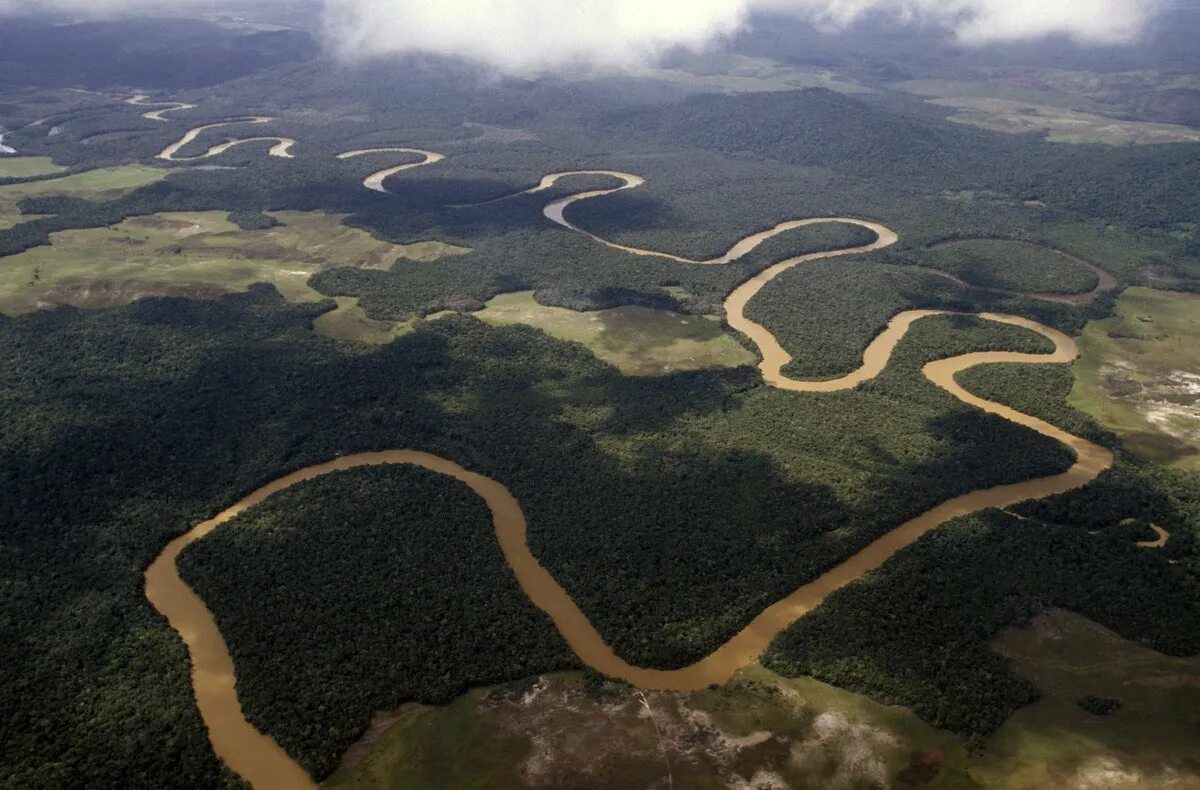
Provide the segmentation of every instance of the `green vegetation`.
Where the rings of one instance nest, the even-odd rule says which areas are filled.
[[[1134,787],[1152,787],[1177,782],[1185,786],[1200,781],[1200,745],[1195,737],[1195,723],[1200,712],[1200,660],[1171,658],[1120,637],[1095,623],[1069,612],[1052,609],[1026,627],[1004,630],[992,644],[1017,672],[1043,690],[1042,699],[1014,714],[987,742],[985,750],[972,760],[971,777],[986,787],[1010,788],[1122,783]],[[1120,708],[1100,717],[1082,708],[1079,701],[1090,698],[1112,703],[1119,696]]]
[[[170,536],[287,470],[363,449],[418,446],[504,481],[523,503],[533,550],[622,655],[643,665],[678,666],[705,654],[768,604],[897,523],[958,492],[1062,469],[1068,459],[1051,442],[963,407],[919,378],[919,364],[955,337],[959,347],[986,340],[966,319],[911,333],[902,362],[871,390],[804,398],[758,387],[747,368],[628,379],[584,349],[525,327],[494,328],[469,317],[447,316],[378,349],[347,354],[309,329],[322,304],[289,305],[268,288],[214,300],[151,299],[113,310],[39,312],[0,322],[0,363],[9,373],[3,399],[7,425],[0,444],[0,513],[12,548],[0,572],[12,593],[4,597],[4,694],[15,714],[4,721],[7,783],[114,783],[138,764],[151,784],[212,784],[218,771],[192,704],[185,652],[141,596],[140,573]],[[329,629],[314,629],[310,650],[297,651],[295,639],[258,654],[258,636],[288,629],[279,609],[261,606],[262,588],[235,584],[215,610],[240,618],[228,634],[234,654],[256,660],[240,675],[246,708],[273,715],[281,706],[279,670],[320,649],[335,657],[347,641]],[[335,679],[340,665],[305,684],[345,696],[338,704],[360,716],[374,703]],[[211,578],[238,579],[244,555],[220,553],[204,565]],[[421,644],[384,642],[356,654],[366,667]],[[321,578],[321,554],[304,550],[287,561],[315,561],[294,578]],[[321,765],[331,753],[306,744],[306,759]],[[386,583],[357,578],[365,595]],[[359,721],[338,726],[339,739],[351,736]],[[322,737],[297,729],[296,738],[315,745]],[[353,476],[328,479],[329,487],[349,484]]]
[[[734,367],[754,364],[755,359],[716,318],[707,316],[689,316],[638,306],[628,306],[586,313],[541,305],[534,300],[532,292],[517,292],[493,297],[475,317],[495,325],[525,324],[542,330],[559,339],[583,343],[600,358],[614,365],[624,373],[632,375],[654,375],[716,367]]]
[[[748,365],[628,377],[583,347],[525,326],[495,327],[465,315],[409,324],[414,316],[481,309],[496,295],[534,291],[539,305],[618,312],[619,324],[589,342],[639,364],[662,358],[666,310],[709,343],[722,336],[710,320],[734,285],[781,257],[862,244],[861,229],[816,225],[777,238],[737,265],[709,268],[623,254],[546,221],[544,203],[593,183],[590,178],[472,210],[447,206],[512,193],[564,168],[615,167],[646,176],[645,187],[571,207],[571,219],[608,239],[697,258],[719,255],[743,235],[800,216],[872,216],[901,233],[896,249],[793,269],[749,306],[795,356],[791,376],[834,377],[855,367],[868,340],[896,311],[916,307],[1017,312],[1071,332],[1111,309],[1107,298],[1076,307],[962,287],[928,270],[938,239],[977,237],[1025,238],[1095,261],[1126,284],[1196,289],[1200,167],[1193,146],[1064,146],[948,124],[892,95],[852,98],[822,90],[684,98],[662,81],[477,81],[452,68],[334,68],[305,58],[304,35],[246,36],[152,20],[134,23],[145,42],[123,49],[112,26],[65,26],[46,34],[82,42],[62,64],[31,59],[28,82],[182,86],[238,74],[218,90],[169,98],[195,102],[197,123],[253,112],[280,118],[263,132],[297,138],[295,160],[263,156],[262,146],[235,147],[211,162],[169,170],[142,166],[178,136],[183,123],[156,123],[112,97],[3,89],[4,118],[47,122],[13,134],[21,153],[49,157],[78,175],[0,186],[0,313],[0,360],[0,525],[1,786],[201,786],[232,783],[212,754],[192,701],[183,645],[142,598],[141,572],[171,537],[281,473],[344,453],[388,447],[427,448],[506,483],[527,511],[531,548],[625,659],[642,665],[680,666],[706,654],[773,601],[914,515],[963,491],[1056,472],[1072,460],[1060,445],[960,404],[921,377],[924,361],[977,348],[1047,351],[1042,337],[960,316],[921,320],[883,375],[854,392],[805,396],[768,390]],[[801,623],[774,646],[771,662],[910,703],[928,720],[982,737],[1035,692],[985,648],[996,631],[1056,603],[1073,606],[1126,635],[1178,654],[1196,650],[1196,477],[1125,458],[1085,490],[1004,513],[979,514],[935,534]],[[475,532],[414,533],[371,519],[371,509],[410,516],[408,489],[454,504],[453,486],[407,482],[382,504],[351,474],[301,489],[194,548],[236,657],[247,710],[321,771],[376,707],[410,697],[435,698],[558,654],[535,646],[515,660],[516,640],[540,635],[498,628],[531,613],[486,601],[466,612],[449,599],[398,611],[411,582],[465,585],[454,551],[468,552],[471,572],[507,580]],[[1063,405],[1064,373],[1048,368],[970,371],[966,382],[1067,425],[1101,433]],[[447,160],[390,178],[388,196],[361,188],[377,161],[336,159],[348,146],[439,145]],[[315,515],[259,554],[224,551],[290,520],[288,504]],[[352,618],[304,630],[313,612],[341,612],[350,601],[381,625],[365,637]],[[717,691],[703,698],[724,732],[746,734]],[[155,298],[85,312],[49,303],[112,304],[169,292],[217,299]],[[1163,550],[1137,549],[1152,521],[1172,531]],[[98,52],[117,53],[115,67],[77,77]],[[264,605],[277,582],[307,606]],[[338,500],[355,516],[339,526],[321,508]],[[469,756],[470,732],[434,754]],[[621,334],[634,327],[652,339],[649,353]],[[0,30],[1,44],[24,36],[25,22]],[[751,79],[791,80],[802,74],[755,71]],[[1119,723],[1136,702],[1122,691],[1127,706],[1099,724]],[[396,656],[430,674],[397,673]]]
[[[937,195],[947,189],[987,189],[1039,200],[1061,209],[1136,225],[1159,226],[1189,220],[1197,214],[1199,195],[1194,186],[1200,167],[1189,146],[1064,147],[1020,137],[1009,137],[896,112],[827,90],[811,89],[789,93],[694,96],[667,108],[650,108],[630,118],[626,113],[614,118],[611,130],[636,128],[664,145],[672,142],[730,154],[751,151],[782,162],[827,168],[882,182],[903,181],[908,191],[921,188]],[[942,231],[954,230],[951,219]]]
[[[954,96],[930,99],[930,103],[955,109],[948,120],[988,130],[1011,134],[1044,133],[1049,141],[1064,143],[1102,143],[1110,145],[1179,143],[1200,143],[1200,131],[1185,125],[1124,120],[1080,111],[1001,98]]]
[[[228,220],[243,231],[266,230],[276,227],[282,224],[277,218],[262,212],[248,211],[229,213]]]
[[[64,172],[64,167],[54,164],[50,157],[21,156],[0,156],[0,179],[11,178],[28,178]]]
[[[321,293],[337,296],[356,296],[370,318],[402,320],[443,310],[478,310],[500,293],[534,290],[540,304],[579,310],[597,310],[629,305],[684,310],[697,315],[717,313],[725,295],[748,276],[782,257],[855,246],[871,239],[861,228],[830,224],[802,227],[771,241],[763,253],[724,267],[683,264],[661,258],[634,256],[605,247],[580,235],[553,226],[539,231],[513,231],[499,239],[472,240],[473,252],[440,261],[437,266],[398,266],[386,271],[365,271],[343,268],[321,272],[310,284]],[[538,194],[481,208],[455,211],[448,218],[489,224],[504,216],[522,224],[539,222],[541,208],[554,194]],[[669,238],[658,238],[648,248],[697,254],[697,247],[684,244],[689,238],[676,233]],[[426,232],[449,239],[461,238],[465,228],[446,223]],[[387,231],[390,218],[364,224],[382,235],[407,235],[406,231]],[[725,237],[719,255],[748,230],[744,228]],[[578,188],[559,190],[566,195]],[[468,211],[479,216],[468,220]]]
[[[1081,358],[1074,368],[1076,382],[1070,396],[1071,405],[1091,415],[1120,438],[1125,447],[1140,457],[1189,469],[1200,469],[1200,417],[1195,409],[1200,400],[1200,297],[1132,287],[1124,292],[1117,303],[1117,315],[1088,325],[1079,341]]]
[[[1005,301],[988,301],[996,297],[967,290],[945,278],[926,271],[882,263],[877,256],[811,262],[787,271],[766,286],[747,306],[746,316],[769,329],[794,359],[784,368],[784,374],[801,379],[835,378],[861,365],[862,350],[895,314],[907,309],[924,308],[972,312],[985,305],[1005,312]],[[1046,305],[1022,312],[1035,312],[1043,322],[1069,326],[1075,319],[1060,305]],[[978,350],[1007,348],[1006,341],[1018,335],[985,323],[986,331],[1000,333]],[[942,334],[948,344],[961,343],[952,331]],[[1050,351],[1040,338],[1030,351]],[[955,345],[947,345],[941,356],[950,356]]]
[[[784,675],[805,674],[910,706],[925,720],[978,740],[995,729],[1014,711],[1038,697],[1038,688],[1011,673],[987,648],[987,641],[1004,626],[1017,624],[1053,605],[1075,610],[1153,648],[1172,655],[1190,655],[1200,650],[1200,539],[1200,481],[1186,473],[1122,462],[1082,489],[1013,508],[1018,516],[992,511],[952,521],[893,558],[878,571],[832,595],[823,606],[777,638],[764,662]],[[964,372],[959,381],[979,395],[1005,403],[1077,433],[1113,446],[1115,439],[1065,403],[1070,374],[1047,367],[1043,374],[1026,365],[996,365]],[[1172,540],[1160,551],[1148,551],[1135,545],[1149,535],[1148,523],[1158,523],[1171,532]]]
[[[347,756],[353,762],[325,783],[330,788],[545,786],[601,787],[643,785],[664,777],[668,760],[677,786],[725,786],[756,776],[763,782],[774,774],[795,787],[875,782],[877,786],[983,787],[1013,790],[1094,781],[1106,785],[1116,777],[1138,787],[1200,779],[1194,723],[1200,712],[1200,661],[1171,658],[1120,637],[1079,615],[1053,608],[1024,627],[1005,629],[989,645],[1011,668],[1044,692],[1037,701],[1015,713],[976,751],[968,753],[962,741],[921,721],[906,708],[880,703],[807,677],[785,679],[754,665],[721,688],[692,694],[644,693],[659,730],[648,725],[639,696],[629,687],[561,674],[472,692],[442,710],[411,706],[379,719],[378,737]],[[1112,701],[1106,694],[1120,694],[1122,704],[1102,719],[1080,708],[1080,699]]]
[[[954,275],[975,286],[1017,291],[1068,294],[1090,291],[1098,285],[1099,279],[1087,266],[1062,253],[1032,244],[1000,239],[973,239],[943,243],[928,252],[927,258],[933,265]]]
[[[0,186],[0,231],[37,216],[24,216],[18,204],[29,198],[66,197],[94,200],[111,200],[138,188],[157,182],[167,175],[167,170],[140,165],[130,165],[94,170],[58,178]]]
[[[697,54],[677,53],[671,60],[670,67],[648,70],[644,76],[700,90],[730,92],[790,91],[806,87],[824,87],[849,94],[868,93],[872,90],[826,68],[799,67],[784,62],[723,52],[705,52]]]
[[[884,786],[907,782],[935,787],[963,786],[967,756],[954,737],[923,724],[912,714],[809,679],[786,680],[753,666],[719,689],[688,694],[646,692],[573,674],[556,675],[474,691],[444,709],[410,708],[396,712],[397,720],[356,764],[331,777],[325,787],[362,790],[391,787],[647,787],[670,779],[676,787],[718,788],[776,781],[791,787],[838,786]]]
[[[503,561],[485,504],[464,485],[423,469],[393,466],[338,472],[278,494],[181,554],[180,573],[213,610],[238,666],[238,689],[250,722],[270,733],[316,777],[334,770],[340,754],[365,728],[375,711],[391,709],[409,700],[444,704],[473,686],[574,666],[574,658],[545,615],[532,606]]]
[[[974,367],[957,375],[957,381],[969,391],[987,399],[1008,405],[1023,413],[1037,416],[1070,433],[1114,449],[1119,445],[1116,439],[1088,415],[1068,406],[1067,399],[1073,385],[1072,368],[1067,366],[1030,365],[1006,363]]]
[[[1183,656],[1200,652],[1200,593],[1195,574],[1135,545],[1123,529],[1094,535],[1080,529],[992,512],[956,519],[896,556],[880,570],[832,595],[820,609],[795,624],[777,639],[765,659],[767,666],[786,675],[809,674],[825,681],[907,705],[929,723],[978,739],[995,731],[1008,716],[1040,695],[1034,684],[1015,676],[988,647],[988,641],[1002,627],[1024,621],[1050,604],[1065,607],[1112,626],[1162,652]],[[1187,550],[1196,553],[1195,540]]]
[[[335,309],[317,316],[313,322],[313,330],[319,334],[337,340],[374,345],[386,344],[409,331],[414,321],[404,322],[374,320],[367,317],[354,297],[337,297],[335,301],[337,305]]]
[[[169,212],[134,217],[110,227],[52,233],[50,243],[7,258],[0,276],[0,313],[18,314],[57,303],[93,307],[124,303],[146,296],[163,294],[208,297],[267,281],[275,286],[292,301],[321,299],[306,283],[313,273],[333,265],[383,269],[411,253],[427,260],[442,250],[428,243],[411,248],[379,241],[363,231],[343,225],[341,216],[315,212],[281,212],[271,215],[212,212]],[[234,221],[263,216],[271,222],[253,220],[254,229],[240,228]]]
[[[1121,708],[1122,704],[1120,700],[1111,698],[1099,697],[1092,695],[1086,695],[1078,700],[1079,707],[1091,714],[1098,716],[1106,716],[1115,712]]]

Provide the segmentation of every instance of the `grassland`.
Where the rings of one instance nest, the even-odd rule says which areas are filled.
[[[1102,143],[1112,145],[1200,142],[1200,131],[1187,125],[1146,121],[1124,120],[1105,113],[1120,108],[1095,100],[1079,83],[1050,86],[1008,85],[990,80],[986,82],[966,82],[930,79],[893,83],[892,88],[926,97],[929,103],[955,110],[947,120],[993,131],[1013,134],[1045,133],[1049,141],[1069,143]]]
[[[281,224],[270,229],[243,231],[230,221],[226,212],[207,212],[170,212],[132,218],[111,227],[62,231],[52,235],[51,243],[8,258],[0,274],[0,312],[14,315],[61,303],[90,307],[125,303],[144,296],[170,294],[204,297],[243,289],[255,282],[271,282],[289,301],[313,301],[322,297],[306,284],[311,275],[323,269],[340,266],[385,270],[401,257],[423,266],[440,255],[466,251],[436,242],[401,245],[377,240],[367,232],[343,225],[341,215],[318,212],[280,212],[273,215]]]
[[[313,321],[313,329],[319,334],[335,339],[349,342],[375,345],[384,344],[410,331],[411,322],[402,322],[370,319],[359,306],[357,297],[336,297],[337,308],[319,316]]]
[[[135,189],[158,181],[165,177],[169,171],[135,164],[124,166],[98,169],[59,178],[28,183],[0,186],[0,231],[33,217],[21,214],[19,204],[25,198],[61,196],[95,200],[114,199]]]
[[[1106,787],[1190,786],[1200,779],[1200,745],[1193,733],[1200,711],[1200,660],[1169,658],[1124,639],[1084,618],[1062,610],[1051,610],[1027,627],[1005,630],[992,646],[1044,692],[1040,700],[1017,713],[973,755],[954,736],[928,726],[903,707],[889,706],[809,678],[785,679],[757,666],[745,669],[726,687],[689,694],[643,692],[567,673],[473,691],[444,708],[411,705],[379,717],[371,735],[351,751],[325,787],[361,790],[390,787],[649,787],[671,775],[676,786],[903,787],[957,788]],[[1120,710],[1100,718],[1080,708],[1077,701],[1088,694],[1120,699]]]
[[[952,736],[932,729],[908,712],[808,679],[786,680],[753,666],[723,688],[688,694],[645,692],[572,674],[551,675],[472,692],[445,708],[408,707],[396,713],[397,722],[369,749],[350,753],[362,760],[332,776],[325,787],[361,790],[390,787],[562,787],[585,788],[668,786],[695,788],[756,787],[891,787],[902,777],[934,788],[966,784],[964,750]]]
[[[1127,289],[1118,300],[1116,316],[1088,325],[1080,339],[1081,358],[1074,368],[1075,384],[1068,402],[1091,415],[1121,438],[1126,447],[1141,457],[1190,469],[1200,469],[1200,296],[1138,288]]]
[[[1043,105],[1030,105],[1022,102],[995,98],[976,98],[957,96],[930,100],[933,104],[955,108],[948,120],[994,131],[1015,134],[1043,132],[1051,142],[1076,143],[1102,143],[1112,145],[1200,142],[1200,129],[1174,124],[1119,120],[1100,115]]]
[[[558,339],[581,343],[599,358],[613,365],[626,375],[649,376],[712,368],[729,368],[754,364],[755,358],[716,317],[687,315],[635,305],[585,312],[538,304],[531,291],[503,293],[491,299],[474,316],[495,326],[521,324],[537,328]],[[409,332],[422,321],[434,320],[450,311],[444,311],[406,321],[377,320],[367,316],[355,297],[336,297],[338,307],[314,320],[313,329],[326,337],[361,344],[385,344]]]
[[[17,156],[0,157],[0,178],[26,178],[63,172],[66,168],[54,164],[50,157]]]
[[[1007,630],[994,641],[996,650],[1010,659],[1019,673],[1033,681],[1045,694],[1041,700],[1016,713],[988,742],[985,751],[970,767],[971,777],[985,786],[997,788],[1065,787],[1141,788],[1146,787],[1192,787],[1200,784],[1200,740],[1195,737],[1200,714],[1200,659],[1171,659],[1120,637],[1086,619],[1062,610],[1052,610],[1025,628]],[[1108,716],[1098,716],[1082,710],[1077,703],[1086,694],[1118,699],[1122,707]]]
[[[583,343],[599,357],[629,375],[655,375],[688,370],[754,364],[755,358],[715,317],[686,315],[638,306],[627,306],[591,312],[583,312],[541,305],[534,300],[532,291],[502,294],[488,301],[484,309],[476,313],[476,317],[495,325],[525,324],[542,330],[559,339]]]

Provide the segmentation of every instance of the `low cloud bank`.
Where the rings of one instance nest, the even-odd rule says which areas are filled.
[[[343,58],[358,59],[394,53],[425,52],[466,57],[509,73],[538,73],[578,64],[612,70],[645,66],[671,47],[702,49],[744,29],[755,12],[781,13],[805,19],[827,29],[843,28],[870,14],[887,15],[899,24],[939,25],[964,45],[1035,39],[1060,34],[1082,43],[1113,44],[1136,40],[1150,19],[1167,6],[1167,0],[324,0],[324,25],[328,46]],[[63,11],[95,16],[126,11],[150,12],[204,4],[204,0],[0,0],[0,14]]]
[[[826,29],[844,28],[868,14],[888,15],[901,24],[937,25],[966,45],[1032,39],[1061,34],[1083,43],[1113,44],[1136,40],[1149,20],[1166,5],[1162,0],[326,0],[326,27],[334,49],[345,58],[363,58],[382,54],[421,51],[464,56],[509,72],[541,72],[579,64],[615,69],[643,66],[671,47],[702,49],[744,28],[754,12],[782,13],[806,19]]]

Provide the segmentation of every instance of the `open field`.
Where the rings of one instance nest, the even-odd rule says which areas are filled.
[[[534,300],[532,292],[524,291],[499,295],[488,301],[484,309],[474,314],[479,318],[495,325],[524,324],[538,328],[559,339],[583,343],[600,358],[614,365],[627,375],[654,375],[686,370],[754,364],[755,359],[715,317],[686,315],[639,306],[627,306],[591,312],[583,312],[541,305]]]
[[[1128,79],[1122,82],[1119,75],[1022,70],[1018,74],[977,82],[931,79],[892,83],[891,88],[925,97],[929,103],[955,109],[949,120],[994,131],[1014,134],[1043,132],[1053,142],[1082,143],[1094,142],[1113,145],[1200,142],[1200,130],[1188,125],[1147,120],[1129,120],[1124,116],[1131,111],[1149,112],[1154,118],[1153,106],[1147,106],[1147,97],[1159,90],[1195,89],[1194,78],[1153,74],[1125,75]]]
[[[289,301],[310,301],[322,298],[306,284],[312,274],[328,267],[347,266],[368,269],[388,269],[398,258],[412,258],[421,266],[440,255],[466,251],[431,241],[406,246],[380,241],[364,231],[343,225],[341,216],[319,212],[280,212],[274,215],[280,226],[245,232],[228,220],[226,212],[208,212],[171,212],[132,218],[112,227],[63,231],[52,235],[51,243],[8,258],[0,272],[0,312],[13,315],[61,303],[92,307],[124,303],[144,296],[169,294],[205,297],[243,289],[255,282],[271,282]]]
[[[1073,368],[1076,380],[1069,403],[1090,414],[1120,437],[1127,448],[1139,456],[1192,469],[1200,469],[1200,296],[1138,288],[1127,289],[1117,303],[1117,316],[1089,324],[1078,342],[1083,356]]]
[[[336,297],[337,308],[319,316],[313,321],[313,330],[324,336],[343,341],[376,345],[387,343],[409,331],[411,322],[404,322],[370,319],[359,305],[357,297]]]
[[[584,788],[668,786],[695,788],[758,787],[875,787],[892,785],[902,776],[929,787],[964,786],[963,750],[954,737],[926,726],[912,714],[809,679],[785,680],[754,666],[720,689],[689,693],[641,692],[627,685],[592,681],[575,673],[546,676],[471,692],[443,709],[411,705],[390,715],[395,722],[370,749],[353,749],[360,762],[337,773],[324,786],[332,788],[441,787],[563,787]]]
[[[1051,142],[1078,143],[1102,143],[1112,145],[1200,142],[1200,130],[1184,125],[1120,120],[1100,115],[1044,105],[1034,105],[1006,99],[956,96],[929,100],[932,104],[955,108],[948,120],[994,131],[1015,134],[1044,132]]]
[[[65,168],[54,164],[50,157],[17,156],[0,157],[0,178],[25,178],[62,172]]]
[[[60,196],[96,200],[113,199],[135,189],[159,181],[168,174],[168,170],[140,165],[128,165],[119,167],[103,168],[54,179],[21,184],[0,186],[0,231],[32,217],[20,213],[19,203],[26,198]]]
[[[1200,719],[1200,659],[1170,658],[1119,637],[1091,621],[1063,610],[1052,610],[1024,628],[1006,630],[993,642],[996,650],[1010,659],[1019,673],[1033,681],[1043,692],[1043,698],[1018,712],[989,740],[984,754],[972,763],[971,776],[988,788],[1079,787],[1118,789],[1200,786],[1200,740],[1195,735]],[[1120,700],[1121,707],[1105,717],[1084,711],[1077,702],[1087,695]]]
[[[1200,660],[1169,658],[1123,639],[1079,615],[1053,609],[1027,627],[1008,629],[994,640],[995,649],[1044,692],[1043,698],[1016,714],[973,756],[955,736],[928,726],[905,708],[890,706],[809,678],[784,679],[756,665],[745,669],[723,688],[691,693],[640,692],[624,684],[599,683],[572,672],[472,691],[445,708],[411,705],[378,716],[368,736],[348,753],[341,769],[324,786],[362,790],[390,787],[649,787],[670,777],[682,787],[896,787],[965,788],[1102,787],[1106,788],[1187,787],[1200,780],[1200,744],[1193,732],[1200,715]],[[1078,700],[1088,695],[1120,699],[1120,710],[1100,717],[1079,708]]]

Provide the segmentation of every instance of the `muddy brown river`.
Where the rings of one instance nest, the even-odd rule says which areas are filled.
[[[274,143],[268,151],[269,156],[285,158],[294,158],[290,150],[296,143],[295,139],[282,137],[255,137],[230,140],[214,145],[201,155],[182,157],[177,155],[179,151],[193,141],[201,134],[208,130],[239,124],[262,124],[272,122],[273,118],[265,116],[254,116],[246,118],[203,125],[187,131],[179,140],[163,149],[156,157],[160,159],[175,162],[184,162],[197,161],[218,155],[237,145],[260,141],[269,141]]]
[[[372,154],[390,152],[411,154],[422,156],[424,160],[391,167],[377,171],[367,176],[362,183],[364,187],[373,191],[387,194],[387,190],[384,186],[384,181],[389,177],[400,172],[436,163],[445,159],[445,155],[435,152],[422,149],[399,147],[384,147],[382,148],[360,149],[345,152],[338,155],[337,159],[347,159]]]
[[[159,106],[161,109],[145,112],[140,116],[146,119],[163,122],[170,121],[163,116],[167,113],[190,109],[194,109],[197,105],[184,102],[156,101],[149,101],[150,97],[144,94],[137,94],[126,100],[126,104],[145,107]]]
[[[1074,340],[1060,332],[1019,316],[980,313],[979,318],[1022,327],[1052,340],[1053,353],[979,352],[931,362],[922,369],[929,380],[963,402],[1026,427],[1071,447],[1078,460],[1064,473],[967,493],[942,503],[898,527],[763,611],[716,651],[692,665],[674,670],[653,670],[630,665],[615,654],[565,590],[531,553],[526,538],[527,524],[519,503],[502,483],[420,450],[403,449],[355,454],[303,469],[275,480],[171,542],[145,572],[146,596],[184,639],[192,659],[192,680],[197,703],[216,753],[238,774],[256,788],[312,788],[313,779],[268,736],[256,730],[244,717],[236,691],[234,668],[227,646],[208,607],[179,577],[175,560],[182,550],[241,512],[280,491],[332,471],[382,464],[413,464],[445,475],[468,485],[489,507],[498,544],[530,602],[545,612],[581,661],[595,670],[648,689],[696,690],[727,681],[735,671],[753,662],[784,628],[819,605],[830,593],[881,566],[891,556],[950,519],[988,508],[998,508],[1067,491],[1086,484],[1114,462],[1110,451],[1004,405],[975,396],[958,385],[955,374],[977,365],[1010,362],[1045,364],[1069,364],[1078,354]],[[686,264],[717,265],[736,260],[770,237],[804,225],[826,222],[854,224],[876,232],[877,239],[869,245],[790,258],[767,269],[738,286],[724,303],[730,325],[753,340],[762,353],[761,369],[767,384],[789,391],[819,393],[851,389],[881,373],[899,342],[916,321],[945,311],[911,310],[897,314],[865,350],[859,369],[828,382],[789,379],[780,372],[791,358],[768,330],[744,317],[744,307],[767,283],[786,270],[810,261],[867,252],[896,243],[897,234],[879,223],[845,217],[792,220],[742,239],[720,258],[698,261],[613,243],[572,225],[563,213],[572,203],[641,185],[641,177],[615,171],[578,171],[551,174],[526,193],[547,189],[565,175],[609,174],[623,183],[616,188],[584,192],[550,203],[543,212],[553,221],[603,244],[638,255],[664,257]],[[366,187],[382,191],[382,180],[397,168],[368,177]],[[174,150],[195,138],[185,136]],[[371,152],[354,150],[342,158]],[[414,149],[385,149],[428,154]]]

